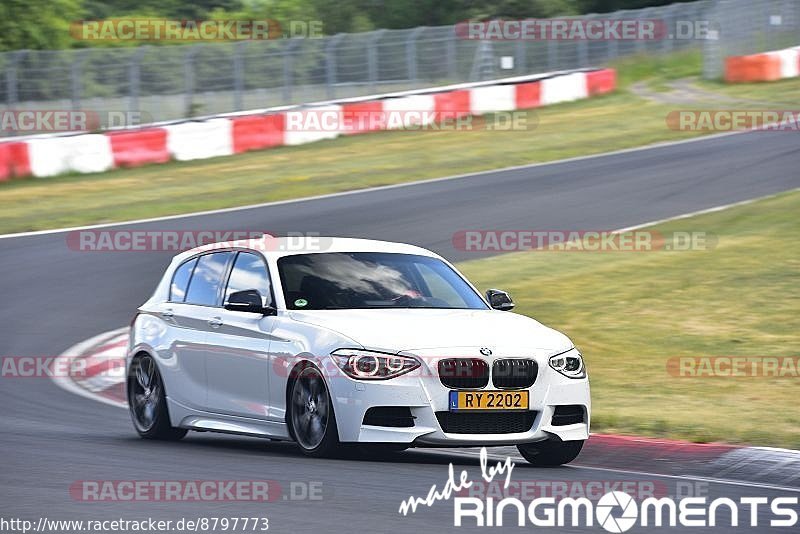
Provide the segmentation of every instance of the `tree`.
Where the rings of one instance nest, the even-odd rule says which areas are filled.
[[[637,9],[653,6],[665,5],[675,3],[677,0],[578,0],[578,5],[582,13],[606,13],[620,10]],[[684,2],[689,1],[697,1],[695,0],[683,0]]]
[[[0,50],[33,49],[51,49],[66,48],[75,44],[69,33],[69,27],[71,22],[80,18],[82,14],[82,0],[3,0],[0,4]]]
[[[245,4],[242,0],[193,0],[189,1],[183,0],[85,0],[85,10],[87,18],[98,19],[117,17],[134,13],[149,13],[155,16],[181,20],[198,20],[208,18],[208,14],[215,10],[234,11],[243,9]]]

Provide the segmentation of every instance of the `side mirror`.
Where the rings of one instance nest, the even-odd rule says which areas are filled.
[[[232,292],[223,306],[227,310],[254,313],[265,315],[274,315],[276,311],[275,308],[263,305],[262,297],[259,291],[254,289]]]
[[[496,289],[490,289],[486,291],[486,298],[492,308],[498,310],[505,311],[509,311],[514,308],[514,304],[509,294],[504,291]]]

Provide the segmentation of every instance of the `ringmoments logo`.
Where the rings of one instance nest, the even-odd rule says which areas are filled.
[[[516,498],[508,498],[495,502],[491,499],[461,498],[454,499],[454,526],[496,526],[575,527],[600,525],[606,531],[614,533],[626,532],[636,525],[662,527],[755,527],[759,526],[782,527],[795,527],[798,522],[798,497],[781,497],[770,499],[763,497],[743,497],[737,500],[723,497],[710,500],[706,497],[690,497],[677,500],[670,498],[646,498],[640,502],[628,494],[620,491],[613,491],[606,494],[595,503],[586,498],[566,498],[558,500],[551,497],[534,499],[526,503]]]
[[[448,478],[441,489],[433,484],[425,497],[410,497],[401,503],[398,512],[404,515],[416,513],[421,506],[433,507],[439,501],[452,500],[454,527],[500,527],[504,526],[535,527],[588,527],[599,526],[609,533],[624,533],[636,526],[672,527],[680,525],[686,527],[721,527],[726,528],[767,526],[772,527],[796,527],[798,520],[798,497],[741,497],[737,499],[722,497],[712,499],[706,496],[695,496],[680,498],[651,496],[639,499],[623,491],[612,490],[602,495],[596,502],[586,497],[568,497],[557,499],[551,496],[539,497],[524,501],[516,496],[503,498],[462,496],[475,484],[491,484],[497,475],[504,475],[504,489],[512,484],[511,475],[515,465],[509,458],[490,467],[488,463],[486,449],[482,448],[480,456],[481,480],[472,480],[465,469],[456,477],[452,462],[448,469]]]
[[[596,513],[598,522],[606,531],[617,533],[625,532],[634,526],[638,517],[638,512],[635,501],[629,494],[618,491],[614,491],[604,495],[598,502],[596,508]],[[618,510],[622,512],[618,515],[614,512]]]

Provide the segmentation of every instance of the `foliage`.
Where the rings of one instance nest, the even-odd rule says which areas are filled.
[[[393,29],[447,25],[470,19],[509,18],[538,18],[575,15],[591,12],[604,12],[665,4],[671,0],[362,0],[194,0],[190,2],[185,0],[4,0],[0,5],[0,50],[79,48],[90,46],[134,46],[136,41],[95,43],[71,39],[68,29],[71,22],[82,19],[100,19],[130,17],[151,17],[180,20],[227,19],[273,19],[286,26],[291,21],[321,21],[323,33],[330,35],[345,32],[358,32],[381,28]]]

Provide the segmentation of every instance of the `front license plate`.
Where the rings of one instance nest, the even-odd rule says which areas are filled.
[[[449,411],[476,410],[499,411],[522,410],[528,410],[529,406],[529,392],[525,390],[519,391],[449,391]]]

